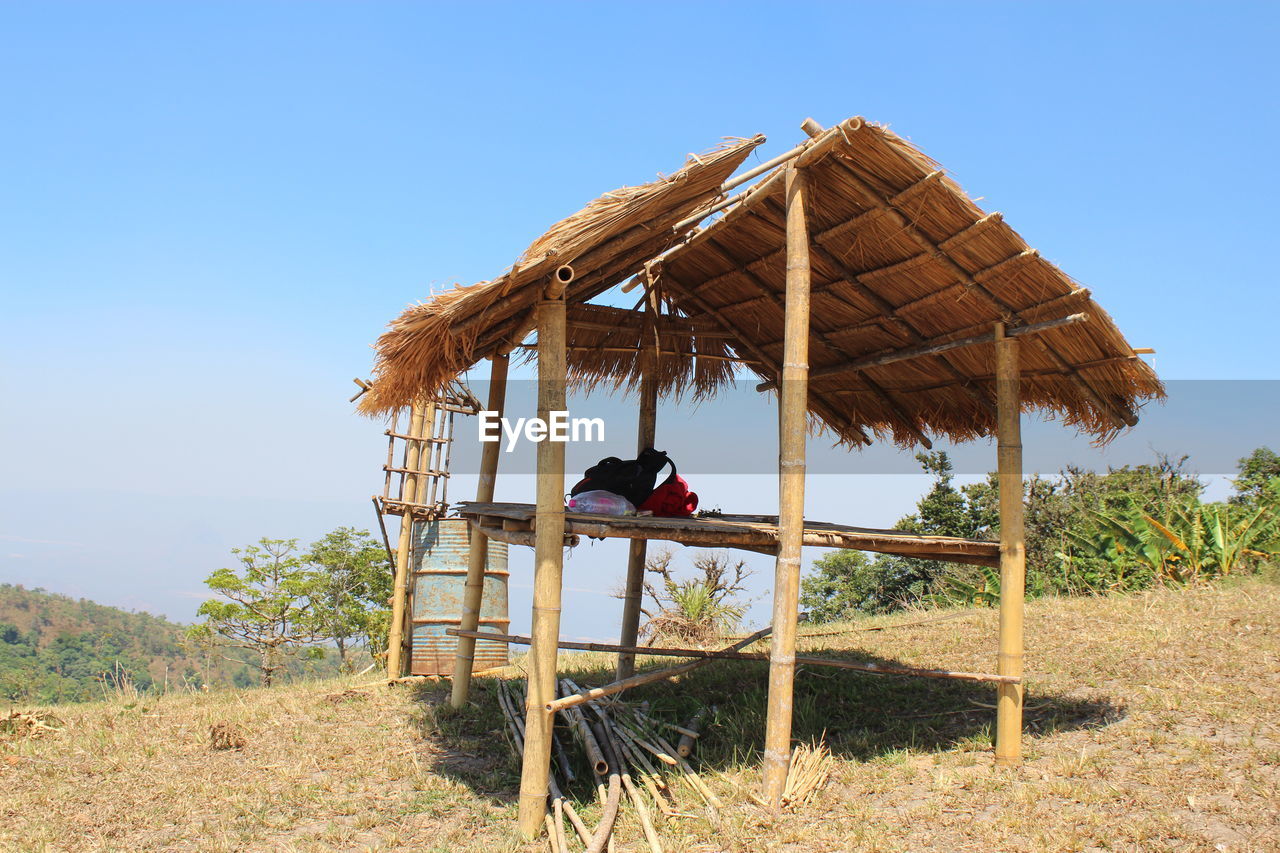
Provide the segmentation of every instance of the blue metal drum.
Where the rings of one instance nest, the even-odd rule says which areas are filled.
[[[469,525],[464,519],[440,519],[432,521],[415,521],[413,529],[412,630],[411,672],[417,675],[452,675],[457,638],[446,634],[445,629],[459,627],[469,556]],[[506,543],[490,540],[478,630],[506,634],[509,628],[508,607],[508,547]],[[475,671],[506,665],[509,661],[507,643],[477,639],[473,667]]]

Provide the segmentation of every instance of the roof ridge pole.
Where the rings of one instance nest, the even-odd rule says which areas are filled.
[[[658,381],[658,370],[661,357],[661,342],[657,325],[658,299],[649,270],[645,270],[646,304],[638,361],[640,366],[639,407],[637,430],[637,454],[653,447],[656,439],[656,424]],[[620,646],[637,646],[647,552],[647,539],[630,539],[622,621],[620,629]],[[635,675],[635,654],[624,652],[618,655],[616,673],[618,681]],[[644,340],[646,336],[651,337],[650,345],[646,346]]]
[[[469,557],[459,629],[469,631],[477,631],[482,603],[488,555],[488,538],[474,525],[469,525]],[[459,635],[456,650],[450,704],[456,710],[467,704],[474,658],[476,638]],[[501,442],[493,441],[483,443],[477,488],[476,501],[480,503],[493,502]],[[487,408],[500,419],[504,411],[509,362],[509,354],[495,354],[492,359]]]
[[[780,392],[779,443],[779,549],[775,568],[769,684],[763,775],[764,800],[775,810],[780,808],[790,764],[800,566],[804,529],[810,305],[811,275],[806,217],[806,174],[791,163],[786,170],[786,278],[784,354]]]
[[[997,323],[995,329],[998,453],[998,483],[1000,526],[1000,571],[998,675],[1021,678],[1023,669],[1023,618],[1025,571],[1024,513],[1020,419],[1018,340],[1007,335],[1004,323]],[[995,739],[995,761],[998,766],[1015,766],[1021,763],[1021,743],[1023,712],[1023,685],[1019,683],[1000,683],[997,689],[997,715]]]
[[[556,698],[556,666],[560,624],[565,536],[565,442],[545,437],[537,446],[536,512],[534,517],[535,569],[531,635],[533,640],[528,657],[528,688],[526,700],[525,740],[519,798],[519,832],[528,840],[539,834],[546,814],[553,717],[545,706]],[[554,273],[536,309],[538,341],[538,415],[544,423],[551,423],[551,413],[566,410],[566,313],[565,286],[573,279],[573,270],[563,266]]]
[[[409,615],[407,606],[412,548],[413,509],[411,505],[416,502],[417,485],[421,451],[425,417],[425,405],[421,399],[413,404],[405,449],[404,474],[401,483],[401,522],[394,571],[391,619],[389,629],[387,656],[387,678],[392,681],[404,675],[405,625]]]

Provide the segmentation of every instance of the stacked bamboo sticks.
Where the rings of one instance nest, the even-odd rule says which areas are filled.
[[[679,810],[672,783],[677,777],[690,787],[705,807],[706,816],[717,825],[723,804],[688,761],[701,734],[698,730],[707,709],[683,726],[656,718],[644,708],[615,700],[594,699],[559,709],[552,737],[553,761],[548,782],[551,807],[544,821],[552,853],[568,853],[574,835],[588,853],[615,849],[615,828],[625,801],[631,805],[649,853],[662,853],[664,848],[657,829],[664,820],[695,816]],[[600,816],[594,831],[583,822],[564,790],[582,778],[561,734],[568,732],[579,747],[592,779]],[[525,690],[517,683],[498,681],[498,702],[518,761],[524,753],[524,724],[519,709],[525,705]],[[558,696],[578,695],[587,692],[567,678],[557,683]],[[679,748],[667,738],[681,737]],[[573,833],[565,832],[564,820],[568,820]]]

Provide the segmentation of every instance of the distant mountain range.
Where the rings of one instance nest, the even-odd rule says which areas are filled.
[[[51,704],[99,699],[124,681],[143,691],[184,690],[234,686],[245,687],[257,684],[256,671],[244,664],[225,660],[217,650],[200,649],[184,642],[185,626],[147,613],[131,612],[85,600],[9,584],[0,584],[0,701]],[[336,668],[331,660],[296,665],[294,675],[319,668],[319,674],[331,674]]]

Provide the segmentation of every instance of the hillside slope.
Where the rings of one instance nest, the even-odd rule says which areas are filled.
[[[719,713],[699,744],[703,776],[725,803],[714,826],[685,784],[672,780],[679,813],[658,826],[667,851],[892,851],[1271,850],[1280,848],[1280,666],[1280,587],[1251,582],[1221,590],[1161,591],[1115,599],[1044,599],[1028,604],[1028,705],[1025,765],[1014,770],[993,769],[989,744],[992,692],[987,686],[806,670],[797,679],[796,736],[805,740],[824,735],[838,761],[833,779],[807,807],[774,820],[752,803],[747,792],[757,784],[766,669],[757,663],[726,662],[638,691],[660,716],[681,717],[700,701],[718,704]],[[169,695],[152,702],[104,702],[58,708],[65,730],[39,739],[0,740],[0,849],[545,851],[546,846],[512,842],[518,772],[502,738],[493,679],[481,679],[471,708],[458,715],[443,712],[444,685],[394,689],[336,681],[195,695]],[[994,656],[996,612],[977,609],[915,626],[916,613],[848,625],[855,633],[806,639],[804,647],[840,649],[863,656],[962,669],[988,668]],[[603,655],[575,655],[564,664],[583,685],[606,681],[609,662]],[[210,749],[210,726],[225,722],[244,736],[243,749]],[[644,849],[633,816],[618,826],[619,850]],[[574,792],[590,825],[598,814],[589,784]]]
[[[193,649],[182,642],[185,626],[144,612],[131,612],[89,601],[10,584],[0,584],[0,699],[16,702],[62,703],[100,699],[112,684],[125,679],[142,691],[199,687],[249,686],[256,683],[256,675],[249,666],[225,660],[215,649]]]

